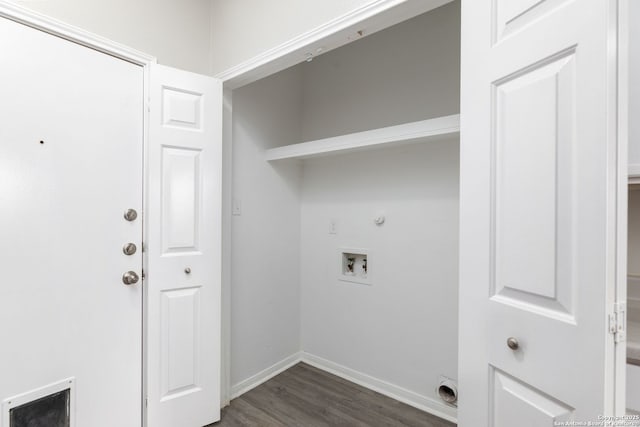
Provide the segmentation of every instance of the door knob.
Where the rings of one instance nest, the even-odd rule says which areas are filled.
[[[136,245],[133,243],[128,243],[123,246],[123,253],[126,255],[132,255],[136,253],[137,249]]]
[[[124,218],[128,221],[134,221],[137,217],[137,211],[134,209],[127,209],[124,214]]]
[[[519,342],[516,338],[512,337],[509,337],[507,340],[507,346],[512,350],[518,350],[519,348]]]
[[[122,279],[122,280],[125,285],[131,285],[136,283],[140,280],[138,274],[133,271],[128,271],[123,274]]]

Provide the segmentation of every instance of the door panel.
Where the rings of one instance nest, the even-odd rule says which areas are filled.
[[[161,293],[162,303],[161,313],[162,327],[161,336],[164,337],[161,357],[166,363],[162,371],[161,387],[162,391],[162,399],[169,399],[186,393],[199,391],[202,380],[200,376],[200,362],[198,352],[200,336],[199,332],[200,324],[200,287],[164,291]]]
[[[496,0],[492,17],[494,21],[493,26],[493,41],[497,42],[501,40],[531,24],[534,20],[539,19],[552,12],[564,3],[569,2],[573,0]]]
[[[163,188],[162,209],[163,224],[161,229],[163,245],[163,254],[195,252],[199,250],[198,239],[200,235],[199,225],[201,184],[200,167],[200,160],[201,150],[170,147],[162,147],[162,184]]]
[[[220,390],[221,198],[222,84],[215,79],[157,65],[152,67],[148,201],[148,276],[147,323],[148,338],[147,367],[147,392],[148,398],[147,425],[155,427],[198,427],[220,420]]]
[[[557,57],[494,84],[496,104],[493,125],[496,130],[494,153],[495,183],[495,212],[493,220],[495,232],[495,291],[493,300],[519,305],[523,309],[552,314],[573,322],[573,285],[571,276],[572,250],[573,242],[571,238],[572,208],[571,189],[573,185],[572,157],[574,152],[575,102],[573,87],[575,82],[574,51],[568,51]]]
[[[514,421],[519,425],[542,426],[549,426],[570,420],[573,412],[572,408],[537,390],[503,372],[496,369],[491,370],[493,389],[492,395],[493,399],[490,416],[492,425],[501,426],[514,425]]]
[[[123,244],[130,242],[142,247],[143,109],[143,71],[141,67],[3,18],[0,22],[0,174],[0,221],[2,228],[0,243],[3,277],[0,287],[0,340],[3,349],[0,356],[0,398],[6,409],[13,396],[35,390],[70,378],[74,378],[75,426],[141,426],[142,291],[141,283],[125,287],[122,274],[130,270],[141,273],[142,261],[141,250],[131,256],[123,253]],[[136,221],[126,221],[122,213],[131,207],[140,213]]]
[[[458,419],[461,426],[553,426],[554,421],[598,422],[598,416],[613,414],[614,340],[608,329],[608,317],[613,307],[616,278],[616,211],[620,209],[617,159],[616,120],[616,2],[596,0],[552,1],[471,0],[462,2],[461,238],[459,376],[461,393]]]

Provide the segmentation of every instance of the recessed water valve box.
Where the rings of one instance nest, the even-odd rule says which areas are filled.
[[[339,274],[338,279],[342,281],[371,285],[371,272],[370,268],[371,264],[371,256],[370,251],[363,249],[341,248],[339,251]]]

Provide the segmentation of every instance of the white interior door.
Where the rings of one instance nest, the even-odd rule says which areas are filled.
[[[141,272],[142,262],[141,250],[131,255],[123,254],[123,246],[129,242],[142,246],[142,219],[126,221],[123,214],[126,209],[142,210],[143,148],[143,71],[141,67],[0,17],[0,225],[0,256],[3,274],[0,292],[0,397],[2,404],[2,427],[9,427],[9,412],[32,400],[59,390],[70,389],[71,425],[78,427],[140,426],[142,418],[142,291],[140,283],[128,286],[123,284],[122,275],[128,271]],[[39,418],[28,425],[51,425]]]
[[[215,79],[158,65],[151,69],[151,96],[147,241],[148,246],[147,275],[148,281],[147,316],[147,425],[151,427],[200,427],[220,419],[221,261],[221,207],[222,83]]]
[[[626,166],[617,164],[618,146],[616,138],[616,1],[588,0],[466,0],[462,6],[462,69],[460,362],[459,366],[460,392],[459,420],[462,427],[553,426],[555,421],[598,421],[598,416],[613,414],[614,336],[609,333],[608,317],[613,311],[616,274],[616,243],[616,220],[620,177]]]

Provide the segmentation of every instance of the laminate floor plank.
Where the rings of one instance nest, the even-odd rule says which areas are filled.
[[[340,396],[332,393],[319,384],[300,382],[295,379],[288,378],[283,385],[287,387],[297,396],[313,405],[321,411],[327,414],[328,420],[330,425],[360,426],[365,427],[370,425],[369,415],[358,409],[359,404],[358,397],[352,394],[347,394]],[[281,381],[277,377],[276,382]]]
[[[308,406],[296,396],[291,394],[285,389],[269,384],[265,383],[263,387],[254,394],[246,397],[247,402],[260,407],[269,407],[269,414],[280,421],[284,425],[316,425],[319,427],[325,427],[329,426],[323,414],[317,412],[312,404]]]
[[[380,407],[356,386],[352,384],[348,387],[342,386],[331,379],[319,381],[302,380],[298,375],[293,375],[286,379],[286,385],[299,396],[304,396],[310,401],[315,401],[327,408],[335,408],[339,417],[347,418],[351,421],[345,425],[355,425],[370,426],[374,421],[377,425],[384,426],[407,425],[419,425],[404,419],[400,421],[396,415],[402,415],[380,411]],[[332,386],[339,386],[344,390],[337,391]],[[415,410],[421,414],[425,414],[421,411]],[[280,381],[276,376],[275,381]]]
[[[223,410],[221,421],[209,427],[366,427],[452,427],[456,425],[341,378],[306,364],[299,363],[256,388],[233,400],[230,406]]]
[[[223,425],[226,427],[280,427],[284,425],[272,417],[266,412],[241,399],[236,399],[233,403],[233,408],[229,407],[223,409],[222,414],[223,423],[217,424],[213,424],[213,426],[219,425]]]
[[[355,409],[361,412],[370,412],[380,417],[386,418],[390,418],[392,422],[398,423],[399,422],[404,425],[421,425],[424,419],[424,412],[395,400],[382,395],[372,390],[365,388],[336,376],[331,375],[314,367],[302,363],[291,369],[297,369],[293,381],[304,378],[308,380],[307,386],[312,387],[314,384],[323,388],[328,396],[335,392],[335,397],[344,401],[350,401],[344,396],[353,396],[356,401]],[[443,425],[450,425],[448,422]]]
[[[354,401],[354,405],[349,407],[348,411],[353,411],[353,415],[370,424],[375,421],[379,425],[425,426],[425,415],[434,419],[426,426],[443,427],[451,426],[451,423],[432,416],[422,411],[341,378],[327,373],[310,365],[300,364],[285,373],[292,375],[292,387],[296,380],[304,378],[309,381],[308,387],[312,389],[314,384],[324,390],[327,396],[332,395],[329,390],[335,391],[335,396],[343,403]],[[346,396],[352,396],[351,400]]]

